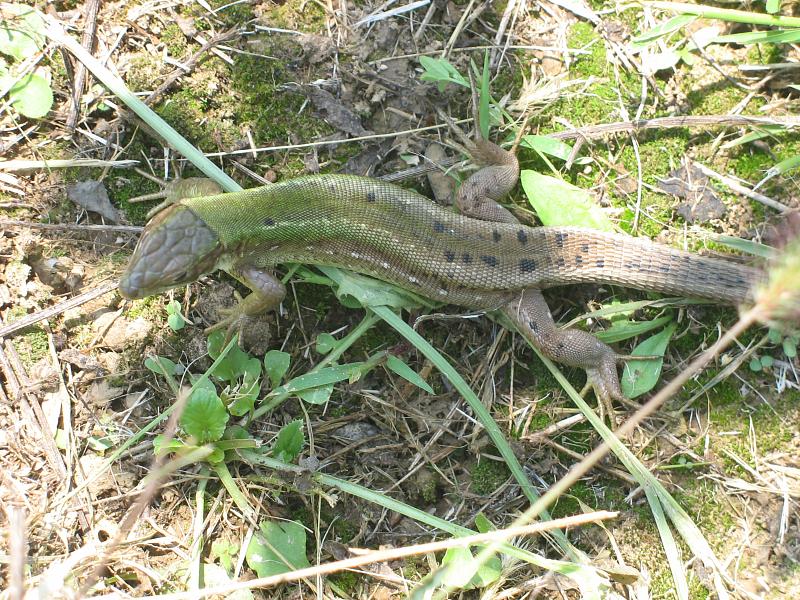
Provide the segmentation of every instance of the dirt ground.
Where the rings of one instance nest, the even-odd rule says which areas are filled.
[[[462,395],[424,354],[363,308],[334,294],[327,273],[300,268],[292,273],[280,312],[254,319],[229,365],[234,375],[216,378],[224,434],[205,447],[169,418],[171,409],[219,354],[204,332],[247,289],[223,274],[143,300],[125,301],[114,290],[149,210],[161,200],[136,198],[161,191],[166,181],[202,175],[53,42],[27,65],[48,80],[55,102],[44,118],[26,118],[8,103],[2,113],[0,186],[0,456],[1,598],[42,597],[199,597],[199,587],[222,586],[219,598],[399,598],[432,590],[444,550],[430,551],[253,590],[232,584],[291,570],[256,567],[257,555],[280,550],[295,568],[357,557],[361,549],[400,549],[454,535],[433,523],[484,531],[507,526],[531,504],[503,453]],[[744,118],[790,121],[798,114],[797,44],[702,44],[711,37],[750,30],[744,25],[702,18],[641,50],[632,41],[673,13],[622,8],[606,2],[425,2],[408,4],[287,1],[275,2],[103,2],[99,3],[30,2],[64,26],[85,45],[155,112],[245,188],[310,174],[406,175],[400,183],[431,196],[437,183],[423,176],[431,143],[439,142],[449,165],[464,158],[450,122],[472,134],[474,99],[486,63],[492,102],[492,140],[509,143],[519,128],[569,144],[567,157],[519,148],[521,168],[557,176],[577,187],[621,230],[710,255],[741,255],[742,245],[726,245],[719,235],[774,242],[783,209],[800,209],[797,170],[764,179],[770,168],[800,154],[800,136],[792,129],[755,127]],[[625,463],[609,454],[549,507],[554,518],[605,510],[619,513],[607,522],[569,527],[568,540],[602,582],[558,572],[515,554],[488,562],[481,581],[450,595],[468,598],[710,598],[788,598],[800,596],[800,386],[796,336],[779,326],[750,328],[623,442],[664,487],[691,525],[660,525],[651,498]],[[456,368],[492,415],[532,488],[542,495],[600,442],[602,438],[524,341],[488,318],[473,318],[460,308],[416,305],[400,314]],[[597,333],[622,318],[643,323],[667,315],[676,323],[658,388],[681,372],[737,321],[736,309],[709,303],[635,306],[615,317],[578,318],[579,325]],[[549,290],[546,296],[556,319],[563,324],[599,307],[655,299],[654,295],[599,284]],[[369,365],[337,382],[275,401],[279,385],[316,369],[347,335],[355,339],[335,365]],[[555,537],[525,536],[514,543],[542,559],[574,561]],[[526,224],[540,223],[521,188],[503,202]],[[421,57],[447,60],[463,80],[445,70],[435,82]],[[257,408],[275,400],[267,415],[231,408],[252,393]],[[93,165],[12,165],[11,161],[97,160]],[[248,393],[245,367],[250,359],[265,371]],[[171,360],[169,377],[154,373],[154,356]],[[580,389],[585,374],[565,367],[567,379]],[[641,129],[599,126],[652,119]],[[160,454],[165,432],[181,446]],[[642,337],[614,344],[628,355]],[[270,529],[265,523],[298,523],[299,530]],[[352,494],[332,477],[368,491]],[[419,376],[403,374],[397,357]],[[634,411],[618,405],[620,420]]]

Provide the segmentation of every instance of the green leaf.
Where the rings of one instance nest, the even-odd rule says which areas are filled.
[[[176,374],[177,368],[178,365],[169,359],[159,356],[155,356],[153,357],[147,357],[144,362],[144,366],[149,370],[159,375],[165,376],[170,376]]]
[[[636,346],[631,354],[635,356],[656,356],[661,358],[645,360],[626,360],[622,378],[620,382],[623,393],[629,398],[634,398],[652,389],[656,384],[660,375],[663,364],[663,357],[670,339],[676,328],[677,324],[672,324],[659,333],[648,338]]]
[[[766,0],[766,12],[770,14],[775,14],[779,12],[781,4],[781,0]]]
[[[642,48],[648,45],[654,41],[662,37],[678,30],[695,20],[696,17],[689,15],[678,15],[646,31],[632,39],[632,46],[636,48]]]
[[[416,372],[407,365],[404,361],[393,355],[389,355],[386,361],[386,366],[401,377],[405,379],[430,394],[434,394],[434,391],[428,383]]]
[[[218,538],[213,541],[211,545],[210,560],[217,560],[228,574],[232,574],[234,568],[236,556],[239,548],[238,544],[227,540]]]
[[[483,69],[481,75],[481,85],[479,101],[479,119],[480,133],[483,140],[489,140],[490,120],[490,102],[491,98],[490,89],[490,79],[489,56],[489,51],[485,49]]]
[[[45,116],[53,106],[53,92],[47,80],[40,75],[33,73],[25,76],[12,87],[9,92],[10,103],[24,116],[30,118],[40,118]]]
[[[753,31],[727,35],[718,36],[712,41],[715,43],[734,43],[743,45],[747,45],[759,43],[792,43],[800,41],[800,28],[794,29],[782,29],[763,31]]]
[[[760,359],[761,366],[766,369],[768,368],[772,368],[774,365],[774,359],[772,356],[768,355],[763,355]]]
[[[248,564],[256,573],[260,577],[267,577],[311,566],[306,556],[306,532],[304,527],[299,523],[292,521],[265,521],[260,524],[260,531],[253,536],[246,551],[246,559]]]
[[[175,438],[170,438],[169,440],[163,435],[157,435],[153,441],[154,452],[157,456],[163,453],[170,453],[175,452],[187,446],[182,440]]]
[[[775,255],[775,249],[767,245],[744,239],[733,236],[722,235],[718,235],[713,238],[717,242],[739,251],[766,259],[772,259]]]
[[[607,344],[614,343],[634,337],[659,328],[669,323],[672,319],[672,315],[666,315],[649,321],[615,321],[610,328],[594,335],[596,337]]]
[[[252,358],[258,368],[258,372],[254,372],[254,366],[250,363],[250,370],[246,371],[243,377],[240,385],[234,387],[234,391],[230,396],[234,399],[228,405],[228,409],[231,414],[235,416],[243,416],[253,411],[260,392],[260,363],[257,359]]]
[[[291,362],[291,357],[288,353],[276,350],[269,350],[264,357],[264,364],[265,370],[268,375],[273,388],[279,385],[282,379],[288,370]]]
[[[795,341],[788,337],[782,341],[782,346],[784,353],[788,358],[792,359],[797,356],[797,346]]]
[[[18,61],[22,61],[31,56],[44,47],[45,39],[44,32],[46,28],[45,23],[40,13],[31,7],[20,4],[4,4],[2,10],[3,19],[0,23],[0,52],[12,57]]]
[[[316,345],[316,349],[318,353],[322,354],[326,354],[330,352],[336,345],[337,341],[335,337],[329,333],[325,332],[320,334],[317,338]]]
[[[524,170],[521,174],[520,180],[529,202],[536,211],[538,216],[545,226],[574,226],[585,227],[610,232],[616,231],[613,224],[609,221],[605,214],[591,199],[590,195],[584,190],[559,179],[528,170]]]
[[[480,511],[475,518],[475,527],[479,533],[487,533],[496,529],[492,522]]]
[[[298,392],[297,396],[308,404],[320,405],[326,403],[329,399],[334,389],[333,384],[329,384]]]
[[[470,548],[451,548],[446,551],[441,564],[449,566],[445,580],[447,584],[466,590],[481,588],[485,587],[498,580],[500,576],[502,566],[500,558],[494,554],[483,565],[479,566],[472,553]],[[480,551],[483,547],[475,545],[476,550]]]
[[[540,135],[526,135],[521,138],[520,146],[528,148],[540,153],[549,155],[565,161],[569,158],[572,151],[572,146],[561,141],[548,136]]]
[[[285,393],[294,394],[298,392],[318,387],[333,384],[345,380],[356,381],[362,373],[364,362],[356,362],[337,366],[327,367],[315,372],[302,375],[294,378],[285,384],[273,390],[270,395],[277,395]]]
[[[421,76],[421,80],[435,82],[440,92],[443,91],[448,83],[452,83],[469,88],[469,83],[447,60],[424,56],[420,56],[420,63],[425,71]]]
[[[232,383],[236,381],[239,377],[243,377],[246,372],[260,372],[261,368],[260,362],[251,356],[236,345],[233,345],[227,354],[214,370],[212,375],[218,378]],[[225,346],[225,333],[221,331],[215,331],[209,336],[207,344],[208,352],[212,359],[217,359],[220,355]]]
[[[180,420],[181,427],[186,434],[193,437],[196,444],[200,445],[220,440],[225,432],[225,425],[229,419],[229,415],[223,403],[214,391],[207,388],[195,388],[187,403]]]
[[[749,362],[749,366],[750,370],[756,372],[760,372],[762,369],[761,361],[757,357],[753,357]]]
[[[303,430],[303,421],[298,419],[289,423],[280,429],[274,444],[271,450],[271,455],[275,458],[286,463],[293,463],[302,450],[305,442]]]
[[[319,269],[337,283],[336,294],[341,303],[349,308],[384,306],[409,309],[416,308],[420,306],[434,306],[433,302],[408,291],[384,282],[356,273],[339,271],[325,266],[318,266]]]
[[[167,322],[169,327],[174,331],[178,331],[184,328],[186,323],[186,320],[180,312],[181,307],[179,301],[173,300],[167,304],[166,310],[168,317]]]

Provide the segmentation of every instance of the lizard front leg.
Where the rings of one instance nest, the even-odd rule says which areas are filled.
[[[251,289],[251,293],[239,301],[237,305],[232,308],[220,311],[225,318],[205,330],[206,334],[223,328],[226,332],[226,344],[238,329],[240,342],[244,326],[249,318],[264,312],[277,308],[285,296],[286,292],[285,286],[268,270],[248,264],[243,263],[226,270],[234,277]]]
[[[501,309],[514,323],[527,340],[549,358],[566,365],[583,368],[587,373],[587,381],[594,389],[601,406],[612,415],[611,400],[625,400],[620,388],[616,365],[618,358],[616,353],[608,346],[587,332],[575,329],[561,330],[556,325],[539,289],[525,289],[519,297]],[[457,192],[455,202],[461,213],[481,220],[517,223],[517,219],[497,202],[515,186],[519,175],[518,163],[513,154],[488,141],[480,140],[470,148],[474,158],[486,166],[467,179]]]

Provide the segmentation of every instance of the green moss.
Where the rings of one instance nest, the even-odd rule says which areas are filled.
[[[24,329],[12,339],[15,348],[18,353],[23,364],[28,367],[43,359],[49,355],[49,347],[47,334],[40,326],[34,325]],[[27,312],[21,306],[15,306],[10,309],[6,317],[7,321],[11,323],[26,316]]]
[[[160,36],[160,41],[166,45],[170,57],[179,60],[187,57],[188,53],[188,44],[186,38],[177,23],[171,23],[165,27]]]
[[[358,586],[362,579],[360,575],[352,571],[342,571],[337,573],[332,574],[329,578],[332,583],[340,588],[341,591],[348,595],[353,596],[357,591]]]
[[[584,510],[583,505],[594,507],[597,501],[594,492],[587,485],[582,482],[578,482],[570,488],[568,492],[559,497],[551,512],[554,518],[580,514]]]
[[[725,80],[721,80],[704,87],[694,87],[686,93],[694,114],[704,114],[721,115],[728,114],[735,106],[741,102],[745,95],[745,91],[735,87]],[[758,109],[758,104],[753,101],[748,104],[747,113]]]
[[[474,467],[471,472],[471,488],[474,493],[481,495],[489,495],[498,489],[508,478],[510,473],[506,465],[501,462],[487,459],[482,457]]]

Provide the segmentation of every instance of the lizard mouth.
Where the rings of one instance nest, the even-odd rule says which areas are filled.
[[[163,210],[148,223],[136,247],[126,270],[119,281],[119,293],[127,299],[138,299],[189,283],[214,270],[221,251],[219,239],[203,220],[187,207],[177,204]]]

